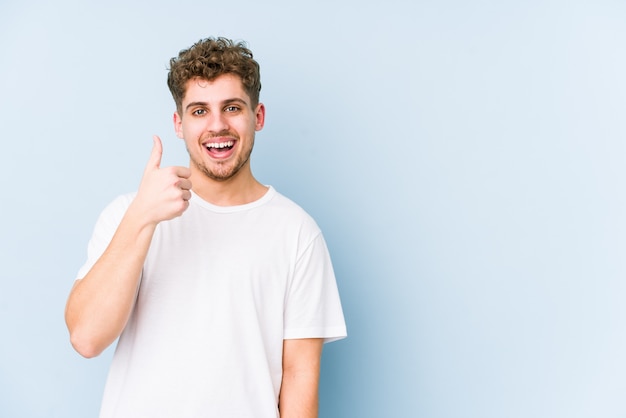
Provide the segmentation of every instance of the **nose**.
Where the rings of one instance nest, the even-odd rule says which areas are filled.
[[[212,112],[207,119],[206,130],[211,133],[217,134],[228,130],[228,124],[227,119],[222,112]]]

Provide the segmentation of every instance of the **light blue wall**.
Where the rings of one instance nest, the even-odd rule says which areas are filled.
[[[268,125],[258,136],[253,166],[258,177],[297,201],[319,221],[332,252],[349,328],[349,339],[326,346],[321,389],[321,417],[527,418],[626,417],[626,262],[626,140],[626,3],[619,1],[323,1],[302,3],[286,1],[200,2],[185,1],[107,2],[10,0],[0,3],[0,119],[3,137],[0,158],[0,417],[95,417],[112,349],[96,360],[84,360],[70,349],[63,321],[64,304],[97,214],[114,195],[136,189],[155,132],[165,140],[164,164],[185,164],[185,151],[171,129],[172,102],[165,85],[167,59],[203,36],[222,35],[247,40],[261,64]]]

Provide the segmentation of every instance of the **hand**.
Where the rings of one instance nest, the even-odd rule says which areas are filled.
[[[156,224],[180,216],[188,208],[192,185],[189,179],[191,173],[188,167],[175,166],[160,168],[163,150],[161,140],[156,134],[153,138],[154,143],[137,195],[133,203],[134,208],[139,211],[145,221]]]

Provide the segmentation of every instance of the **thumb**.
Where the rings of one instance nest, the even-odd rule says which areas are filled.
[[[154,168],[158,169],[160,167],[162,156],[163,151],[161,139],[157,135],[153,135],[153,147],[147,164],[146,169]]]

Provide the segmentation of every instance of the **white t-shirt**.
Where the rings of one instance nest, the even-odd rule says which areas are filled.
[[[331,262],[322,234],[312,218],[294,203],[271,188],[260,200],[245,205],[228,207],[212,206],[193,193],[188,210],[182,216],[158,225],[146,259],[134,311],[118,342],[106,385],[100,418],[173,418],[226,417],[278,418],[277,406],[282,376],[282,339],[324,338],[326,342],[346,337],[346,328]],[[134,195],[120,196],[102,212],[89,245],[88,260],[78,273],[78,278],[83,278],[105,249]]]

